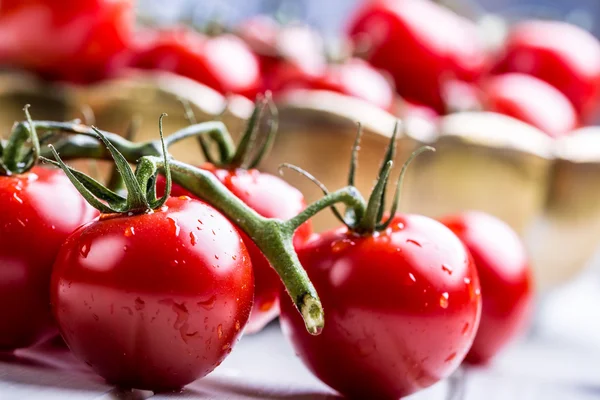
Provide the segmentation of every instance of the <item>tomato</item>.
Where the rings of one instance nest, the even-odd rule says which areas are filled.
[[[130,62],[130,66],[145,69],[156,69],[170,71],[193,79],[210,87],[223,94],[238,94],[254,99],[260,89],[261,81],[258,59],[241,39],[233,35],[223,35],[211,38],[191,30],[181,28],[154,32],[143,32]]]
[[[129,0],[83,0],[68,3],[46,0],[9,0],[0,2],[0,63],[34,71],[46,78],[84,83],[108,77],[114,74],[118,59],[129,46],[133,28],[133,2]]]
[[[272,86],[271,80],[281,73],[276,71],[282,68],[292,68],[294,72],[312,76],[318,75],[324,70],[326,62],[323,41],[319,34],[307,25],[295,24],[281,25],[268,16],[257,16],[244,21],[237,29],[237,33],[252,49],[256,54],[260,63],[261,74],[263,79],[263,87],[270,90]]]
[[[442,222],[452,230],[464,243],[473,257],[479,276],[482,294],[482,306],[481,321],[472,347],[466,359],[470,363],[485,363],[497,354],[526,327],[532,311],[533,291],[532,274],[524,246],[516,233],[504,222],[490,215],[480,212],[468,212],[443,218]]]
[[[326,90],[337,92],[362,99],[388,111],[392,109],[394,104],[394,91],[391,85],[381,73],[362,60],[358,59],[352,59],[340,64],[331,64],[319,74],[307,74],[302,70],[292,65],[283,64],[273,73],[270,89],[276,93],[285,89],[296,88]]]
[[[438,113],[444,113],[446,109],[443,93],[443,83],[449,79],[470,82],[476,81],[488,67],[483,44],[480,40],[476,26],[471,22],[430,1],[422,0],[376,0],[365,2],[355,13],[349,22],[348,33],[358,49],[367,45],[366,59],[376,68],[387,71],[394,79],[397,92],[409,101],[420,103],[434,108]]]
[[[60,170],[49,169],[34,167],[31,171],[20,175],[0,176],[0,223],[2,240],[0,240],[0,302],[5,305],[0,311],[1,328],[0,333],[0,350],[4,351],[31,346],[56,333],[56,328],[52,318],[49,303],[49,285],[52,265],[62,243],[77,227],[90,220],[96,215],[96,211],[89,206]]]
[[[510,116],[528,123],[555,138],[569,133],[578,127],[578,115],[569,100],[558,90],[549,84],[532,76],[518,73],[509,73],[491,77],[485,85],[484,101],[486,110]]]
[[[179,388],[209,373],[230,353],[249,317],[253,295],[253,275],[248,253],[237,231],[225,217],[209,205],[186,197],[170,197],[162,208],[153,212],[130,216],[104,215],[78,229],[67,239],[55,262],[51,286],[52,308],[62,334],[72,352],[108,381],[121,386],[152,390],[169,390]]]
[[[215,175],[231,192],[264,217],[286,219],[292,218],[305,208],[305,203],[301,193],[281,179],[270,174],[262,173],[255,169],[248,170],[240,169],[227,169],[217,168],[211,164],[206,164],[200,167],[209,171]],[[238,229],[248,250],[254,272],[255,284],[254,305],[245,333],[254,333],[259,331],[267,324],[279,315],[279,291],[281,286],[280,279],[278,275],[258,248],[246,234]],[[297,249],[308,239],[312,232],[312,226],[308,221],[296,231],[294,238],[294,245]],[[194,196],[177,184],[173,184],[170,196]],[[165,179],[160,174],[157,179],[156,189],[159,196],[164,193]]]
[[[494,69],[495,73],[518,72],[532,75],[549,83],[561,91],[573,104],[578,113],[586,120],[597,106],[600,90],[600,43],[593,35],[576,26],[564,22],[529,20],[516,24],[510,31],[505,43],[503,53]]]
[[[445,378],[455,370],[468,352],[477,330],[481,308],[480,289],[476,269],[465,247],[450,230],[438,222],[427,217],[414,215],[396,215],[389,228],[379,233],[360,236],[350,232],[344,227],[318,235],[299,250],[298,254],[301,262],[318,292],[326,313],[325,327],[320,335],[314,336],[307,333],[291,302],[281,296],[281,320],[283,328],[303,362],[324,382],[342,394],[356,398],[397,398],[405,396]]]

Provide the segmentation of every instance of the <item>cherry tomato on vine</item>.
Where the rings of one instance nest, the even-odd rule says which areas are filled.
[[[443,94],[443,83],[448,79],[470,82],[477,81],[487,67],[486,55],[476,27],[473,23],[445,8],[430,1],[422,0],[376,0],[366,2],[356,11],[350,21],[348,31],[350,36],[359,52],[365,53],[366,60],[376,68],[387,71],[393,77],[397,91],[403,98],[432,107],[439,113],[444,113],[446,109]]]
[[[0,224],[1,228],[0,253],[0,302],[5,305],[0,311],[1,328],[0,333],[0,350],[7,351],[30,346],[50,337],[57,332],[51,313],[49,287],[52,265],[62,243],[76,228],[92,219],[97,213],[85,201],[61,171],[39,167],[35,167],[28,172],[10,176],[0,176]]]
[[[82,0],[74,2],[66,2],[46,0],[9,0],[0,2],[0,63],[33,71],[48,79],[85,83],[105,78],[114,74],[119,63],[118,61],[130,44],[133,28],[133,0]]]
[[[270,218],[288,219],[298,214],[305,206],[304,198],[300,192],[278,177],[255,170],[217,168],[211,164],[206,164],[200,167],[211,172],[236,196],[262,216]],[[247,235],[240,231],[249,254],[254,272],[255,283],[254,306],[245,333],[253,333],[259,331],[279,314],[279,290],[281,286],[280,278],[257,247]],[[294,245],[297,249],[308,239],[312,232],[312,227],[310,223],[305,223],[296,232],[294,236]],[[171,196],[194,196],[177,184],[173,184]],[[163,176],[157,176],[157,194],[164,193],[165,180]]]
[[[455,233],[464,243],[473,257],[479,276],[482,294],[482,306],[481,321],[472,347],[465,360],[470,363],[485,363],[494,357],[512,340],[525,329],[532,311],[533,293],[533,285],[532,274],[524,246],[516,233],[504,222],[490,215],[479,212],[469,212],[447,217],[440,220]]]
[[[219,212],[205,203],[186,197],[170,197],[163,207],[152,212],[134,215],[104,215],[75,231],[64,244],[56,260],[52,276],[51,293],[53,311],[64,338],[75,355],[87,363],[109,382],[127,387],[155,390],[177,389],[209,373],[230,353],[248,319],[252,305],[253,291],[252,266],[243,241],[234,226]]]
[[[281,297],[281,319],[284,330],[304,363],[324,382],[344,395],[360,398],[397,398],[405,396],[445,378],[455,370],[467,353],[477,330],[481,305],[478,279],[475,267],[465,247],[451,231],[438,222],[423,216],[409,215],[396,215],[388,229],[376,234],[361,236],[348,231],[345,227],[318,235],[299,250],[298,255],[319,295],[326,312],[326,324],[319,337],[306,334],[301,320],[288,300]]]
[[[516,118],[538,128],[552,137],[559,137],[567,134],[578,127],[578,115],[569,100],[558,90],[549,84],[532,76],[518,73],[508,73],[490,77],[484,85],[485,89],[484,99],[485,109]]]
[[[600,42],[591,34],[576,26],[561,21],[551,21],[529,20],[516,24],[510,31],[505,43],[503,53],[494,69],[495,73],[518,72],[532,75],[551,84],[563,93],[573,104],[578,113],[584,120],[590,117],[597,107],[600,94]]]
[[[282,64],[273,71],[269,89],[276,93],[284,90],[297,88],[308,89],[327,90],[337,92],[362,99],[383,109],[390,111],[393,107],[395,94],[392,86],[382,74],[363,60],[357,59],[352,59],[339,64],[331,64],[324,68],[321,73],[309,74],[292,64]]]
[[[209,37],[194,31],[182,28],[151,32],[144,32],[131,59],[130,65],[135,68],[166,70],[185,76],[204,84],[223,94],[238,94],[254,99],[260,89],[261,82],[259,62],[248,46],[240,38],[229,34],[213,37]]]

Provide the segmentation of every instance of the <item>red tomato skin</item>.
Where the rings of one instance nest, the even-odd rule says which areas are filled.
[[[306,207],[302,194],[296,189],[277,177],[254,169],[250,170],[238,169],[223,169],[207,163],[201,167],[212,173],[236,196],[262,216],[270,218],[288,219],[296,215]],[[248,250],[254,272],[255,284],[254,307],[244,333],[254,333],[260,331],[271,321],[279,315],[279,292],[281,285],[280,277],[271,266],[263,254],[249,237],[242,231],[238,229]],[[298,248],[307,241],[312,232],[312,225],[308,221],[296,231],[294,238],[294,246]],[[179,185],[173,184],[171,196],[194,196]],[[164,191],[164,177],[159,176],[157,180],[157,193],[161,196]]]
[[[439,113],[445,113],[445,107],[442,88],[445,79],[473,82],[478,80],[488,67],[483,45],[478,39],[477,28],[473,23],[432,2],[423,0],[377,0],[365,2],[355,13],[350,21],[348,30],[350,38],[357,43],[366,38],[370,44],[366,58],[374,67],[389,72],[395,82],[396,91],[407,100],[432,107]]]
[[[394,91],[392,86],[382,74],[364,61],[359,59],[351,59],[341,64],[332,64],[326,67],[321,73],[307,74],[304,70],[289,64],[282,64],[273,74],[270,89],[275,93],[287,89],[299,88],[306,89],[327,90],[344,94],[364,100],[390,112],[394,104]]]
[[[470,256],[462,243],[451,231],[438,222],[423,216],[411,215],[396,215],[390,229],[377,235],[357,236],[342,228],[324,233],[309,242],[299,250],[299,258],[316,288],[325,310],[325,327],[318,337],[308,334],[297,311],[289,300],[282,298],[280,320],[284,331],[300,358],[317,377],[343,395],[356,398],[386,398],[395,399],[411,394],[448,376],[458,367],[469,349],[478,326],[481,307],[477,274]]]
[[[588,118],[598,105],[598,98],[600,94],[600,43],[593,35],[576,26],[561,21],[545,21],[532,20],[521,22],[512,28],[506,41],[502,55],[494,68],[495,73],[517,72],[529,74],[549,83],[558,89],[572,102],[579,115],[584,119]]]
[[[77,83],[88,83],[115,75],[119,59],[130,45],[133,28],[133,2],[129,0],[83,0],[75,2],[31,1],[19,1],[9,0],[0,4],[0,63],[7,65],[27,69],[37,73],[47,79],[67,81]]]
[[[208,86],[223,94],[239,94],[254,100],[260,89],[261,83],[259,61],[256,56],[241,39],[233,35],[223,35],[211,38],[190,30],[181,28],[154,32],[144,32],[143,37],[135,50],[130,62],[130,66],[143,69],[154,69],[170,71],[190,78]]]
[[[480,281],[482,294],[482,309],[480,325],[472,347],[465,361],[473,364],[483,364],[488,362],[508,344],[526,329],[532,312],[534,288],[532,274],[524,246],[516,233],[504,222],[490,215],[480,212],[467,212],[459,215],[444,217],[441,221],[452,230],[463,242],[470,252],[476,265]]]
[[[530,124],[546,133],[551,137],[556,138],[568,134],[579,126],[577,113],[570,101],[557,89],[546,82],[529,75],[517,73],[508,73],[490,77],[485,86],[485,106],[486,110],[510,116]]]
[[[121,386],[152,390],[170,390],[179,388],[211,372],[231,351],[247,321],[252,306],[253,290],[252,269],[245,246],[231,223],[215,209],[199,201],[185,198],[170,198],[162,209],[149,214],[103,218],[86,224],[68,238],[57,258],[52,276],[51,293],[53,311],[63,336],[72,352],[108,381]]]
[[[0,245],[0,303],[7,305],[0,310],[0,351],[7,351],[31,346],[44,340],[57,333],[49,305],[49,287],[52,265],[62,243],[78,226],[93,219],[97,212],[89,206],[60,170],[35,167],[28,173],[8,177],[0,176],[0,226],[2,227]]]

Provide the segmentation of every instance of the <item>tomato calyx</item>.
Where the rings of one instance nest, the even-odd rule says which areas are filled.
[[[350,205],[345,201],[346,209],[343,214],[332,204],[331,210],[338,220],[344,224],[351,231],[360,235],[366,235],[386,230],[395,216],[399,202],[401,189],[408,166],[418,155],[426,151],[436,151],[432,146],[423,146],[412,153],[403,165],[396,183],[396,187],[392,205],[388,214],[388,218],[384,220],[385,208],[385,197],[396,150],[396,139],[399,126],[399,121],[395,126],[382,163],[380,167],[376,182],[367,202],[363,198],[355,187],[355,175],[362,131],[360,123],[352,150],[347,185],[344,189],[352,192],[355,200],[354,204]],[[280,166],[280,174],[284,168],[292,169],[310,180],[319,187],[325,196],[322,200],[326,200],[331,194],[324,184],[312,175],[299,167],[285,163]],[[308,206],[304,213],[311,213]]]
[[[29,111],[29,105],[25,105],[23,109],[27,119],[25,123],[17,124],[13,127],[12,132],[8,141],[4,141],[0,140],[0,176],[7,176],[24,173],[30,170],[37,162],[40,152],[40,141],[31,118]],[[31,144],[31,148],[27,151],[25,145],[28,140]]]
[[[159,129],[163,160],[163,168],[166,179],[166,185],[163,196],[159,199],[156,198],[156,177],[158,170],[155,164],[147,161],[141,160],[138,164],[134,173],[127,160],[107,138],[101,131],[92,126],[91,128],[106,147],[114,161],[117,170],[127,190],[127,196],[123,197],[104,186],[92,178],[68,166],[64,163],[53,145],[48,145],[56,161],[41,156],[44,162],[60,167],[75,187],[89,204],[104,214],[125,214],[129,215],[150,212],[163,206],[166,202],[170,195],[172,182],[169,164],[169,155],[163,137],[162,120],[167,115],[163,113],[159,120]]]

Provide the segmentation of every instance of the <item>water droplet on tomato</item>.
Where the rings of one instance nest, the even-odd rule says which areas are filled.
[[[216,234],[214,230],[213,228],[212,230],[211,230],[213,235],[217,235]]]
[[[464,326],[463,325],[462,334],[465,335],[466,335],[468,331],[470,326],[469,322],[466,322]]]
[[[172,310],[176,313],[177,317],[173,327],[174,327],[174,329],[180,330],[187,322],[189,317],[189,313],[187,308],[184,303],[179,303],[173,302],[172,306]]]
[[[464,283],[468,285],[472,284],[471,283],[471,279],[467,277],[464,278]]]
[[[450,362],[456,358],[457,354],[458,353],[454,352],[448,356],[445,360],[445,362]]]
[[[408,273],[406,283],[409,285],[414,285],[412,284],[416,283],[416,278],[413,273]]]
[[[409,243],[413,244],[419,247],[423,247],[422,246],[420,243],[413,239],[406,239],[406,242]]]
[[[18,203],[23,204],[23,200],[19,197],[17,193],[13,193],[13,197]]]
[[[135,300],[135,309],[139,311],[144,309],[145,305],[145,302],[139,297],[138,296]]]
[[[197,302],[197,305],[206,309],[209,310],[213,308],[216,302],[216,296],[214,295],[208,299],[204,301]],[[208,318],[206,318],[205,323],[207,319]]]
[[[222,346],[222,350],[228,350],[230,349],[230,345],[231,344],[227,343],[226,344]]]
[[[190,241],[192,246],[195,246],[196,242],[197,244],[197,239],[196,235],[192,232],[190,232]]]
[[[80,248],[80,254],[83,256],[81,257],[87,258],[91,248],[91,246],[90,244],[86,242]]]
[[[236,320],[235,325],[235,330],[238,331],[240,330],[240,321],[238,320]]]
[[[127,251],[128,250],[128,246],[126,245],[124,245],[123,248],[124,251]]]
[[[129,307],[125,307],[127,306],[124,307],[120,307],[124,310],[127,311],[130,316],[134,315],[133,314],[133,310]]]
[[[95,321],[99,321],[99,316],[96,314],[92,314]]]
[[[222,339],[223,334],[222,330],[222,326],[220,323],[217,328],[217,332],[219,340],[220,339]]]
[[[331,243],[331,248],[333,253],[337,253],[342,251],[349,247],[350,246],[354,246],[355,244],[351,239],[345,238],[341,240],[337,240]]]
[[[441,307],[445,309],[448,307],[449,303],[449,294],[446,292],[444,292],[440,297],[440,298],[439,302]]]
[[[191,200],[191,198],[190,197],[186,195],[179,196],[179,199],[182,200]]]
[[[56,229],[55,225],[51,225],[51,229],[54,230]]]
[[[172,260],[171,262],[171,266],[174,267],[175,267],[179,264],[178,260]]]
[[[404,229],[405,225],[401,222],[399,222],[395,224],[391,225],[392,231],[399,231],[403,229]]]
[[[124,235],[126,237],[131,237],[135,235],[134,227],[130,227],[132,226],[125,228]]]
[[[217,256],[215,253],[214,258],[218,260],[219,260],[218,254]]]
[[[178,236],[180,231],[180,228],[177,221],[174,217],[170,216],[166,217],[169,221],[174,232],[175,236]]]
[[[453,268],[450,266],[446,264],[442,264],[441,268],[442,268],[443,271],[450,275],[452,275],[453,271]]]
[[[236,255],[232,255],[232,260],[235,260],[233,261],[237,260],[237,256]]]

